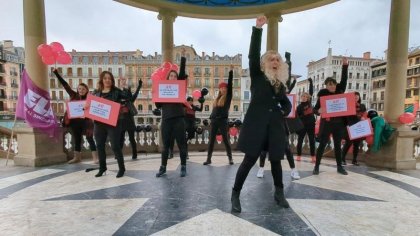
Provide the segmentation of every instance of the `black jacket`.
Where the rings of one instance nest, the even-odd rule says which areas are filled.
[[[185,113],[184,104],[180,103],[156,103],[156,107],[162,109],[162,120],[170,119],[172,118],[185,117]],[[186,63],[186,59],[185,57],[181,57],[180,71],[178,76],[178,80],[186,80],[187,77],[185,71]]]
[[[268,151],[270,160],[279,160],[283,159],[286,139],[285,125],[285,121],[284,117],[290,113],[291,109],[291,104],[286,95],[286,88],[282,83],[280,92],[276,94],[271,84],[261,69],[260,65],[262,29],[253,27],[249,56],[249,60],[251,83],[251,93],[252,95],[249,107],[245,116],[239,137],[238,148],[243,152],[252,156],[258,156],[264,150]]]
[[[229,71],[228,84],[226,98],[226,99],[225,103],[223,107],[214,106],[212,112],[210,116],[210,119],[227,119],[229,114],[230,104],[231,106],[232,95],[232,91],[233,75],[233,71],[231,70]]]

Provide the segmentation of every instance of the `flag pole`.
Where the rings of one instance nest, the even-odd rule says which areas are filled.
[[[7,166],[9,158],[11,147],[11,146],[13,139],[14,131],[14,127],[16,123],[17,118],[16,113],[15,111],[15,116],[12,128],[11,135],[8,147],[7,154],[6,162],[5,166]]]

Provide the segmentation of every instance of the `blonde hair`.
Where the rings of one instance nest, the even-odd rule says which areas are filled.
[[[304,91],[301,95],[301,97],[304,96],[306,97],[308,101],[311,101],[312,97],[309,93],[305,92]]]
[[[213,107],[223,107],[225,105],[226,99],[226,94],[223,95],[219,90],[219,92],[217,98],[215,99],[213,103]]]
[[[280,88],[280,83],[286,84],[289,75],[288,68],[288,64],[284,62],[282,58],[278,52],[273,50],[268,50],[267,52],[262,55],[260,62],[261,69],[265,74],[268,79],[271,83],[276,89],[276,90]],[[271,73],[271,72],[267,70],[266,66],[268,61],[272,56],[279,58],[280,64],[280,70],[276,73]]]

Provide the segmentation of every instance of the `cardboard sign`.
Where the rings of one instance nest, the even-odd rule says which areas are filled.
[[[99,97],[90,94],[89,93],[85,102],[89,105],[88,109],[85,109],[85,117],[113,126],[116,126],[118,119],[120,107],[121,105],[118,103]]]
[[[320,97],[321,106],[322,110],[321,116],[322,118],[335,117],[347,116],[356,114],[356,107],[355,94],[353,93],[344,93],[346,94],[341,94],[325,96]]]
[[[154,80],[152,86],[152,102],[175,103],[183,103],[185,102],[186,92],[186,80]]]
[[[285,118],[295,118],[296,116],[296,95],[294,94],[287,94],[287,96],[292,105],[291,111],[287,117]]]
[[[361,138],[373,135],[373,130],[370,119],[366,119],[368,120],[363,120],[351,126],[347,126],[348,136],[349,134],[349,139],[352,140]]]
[[[86,103],[86,101],[84,100],[82,101],[70,101],[66,103],[67,111],[67,115],[69,119],[80,118],[84,118],[84,107]]]

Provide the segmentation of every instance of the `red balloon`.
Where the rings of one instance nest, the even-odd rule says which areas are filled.
[[[197,99],[201,97],[201,91],[199,90],[195,90],[194,92],[193,90],[192,96]]]
[[[219,143],[220,142],[223,140],[223,136],[221,135],[216,135],[216,139]]]
[[[238,133],[238,129],[235,127],[231,127],[229,130],[229,134],[232,136],[236,136]]]
[[[46,44],[42,44],[37,47],[38,54],[42,57],[47,57],[52,56],[53,53],[52,48],[48,45]]]
[[[163,68],[167,69],[171,69],[172,64],[169,62],[165,62],[160,66]]]
[[[399,116],[399,119],[400,123],[405,124],[409,124],[413,122],[415,118],[414,114],[406,112]]]
[[[50,45],[53,51],[57,52],[64,51],[64,48],[62,44],[58,42],[53,42],[51,43],[50,44]]]
[[[170,70],[178,71],[179,69],[178,65],[174,64],[172,64]]]
[[[59,52],[58,53],[57,58],[57,62],[60,64],[70,64],[72,62],[72,58],[70,54],[66,52],[62,51],[61,51]]]
[[[56,61],[55,57],[53,56],[46,56],[48,57],[43,56],[42,58],[42,62],[47,65],[51,65],[55,63]]]

